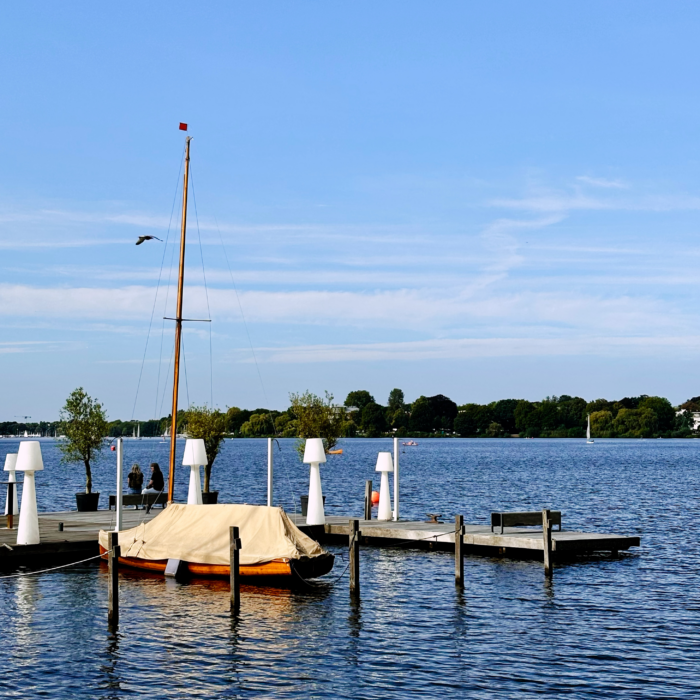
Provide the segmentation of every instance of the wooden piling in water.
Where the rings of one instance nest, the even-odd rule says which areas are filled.
[[[544,564],[544,571],[546,576],[552,576],[552,524],[550,518],[550,511],[547,509],[542,509],[542,516],[543,542]]]
[[[108,575],[108,624],[111,629],[117,629],[119,621],[119,611],[118,564],[120,553],[120,547],[118,543],[119,532],[109,532],[109,541],[110,547],[108,557],[109,572]]]
[[[14,489],[16,484],[12,482],[8,482],[7,495],[8,510],[7,517],[7,529],[13,529],[14,519]]]
[[[231,525],[230,530],[230,600],[232,609],[237,609],[240,605],[240,557],[239,552],[241,548],[241,541],[239,538],[239,528]]]
[[[365,488],[364,511],[364,520],[372,520],[372,480],[367,480]]]
[[[464,544],[463,540],[464,530],[464,520],[462,515],[457,515],[455,518],[455,585],[459,588],[464,588]]]
[[[351,594],[357,596],[360,592],[360,540],[359,522],[357,519],[349,520],[350,527],[349,546],[350,591]]]

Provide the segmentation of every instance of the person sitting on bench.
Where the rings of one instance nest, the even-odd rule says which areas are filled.
[[[151,478],[147,485],[146,489],[143,490],[142,493],[161,493],[164,489],[164,478],[158,463],[151,463]]]
[[[143,482],[144,476],[140,469],[139,465],[135,463],[132,467],[131,471],[128,475],[128,488],[129,494],[141,494],[143,489]]]

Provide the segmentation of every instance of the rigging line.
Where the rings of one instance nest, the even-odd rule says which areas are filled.
[[[266,405],[268,401],[262,377],[248,327],[245,317],[240,299],[228,257],[221,232],[218,224],[218,220],[214,217],[216,226],[218,231],[224,255],[231,278],[234,290],[241,314],[241,315],[251,351],[257,371]]]
[[[203,276],[208,317],[211,322],[211,314],[208,294],[208,290],[203,255],[203,249],[199,225],[194,180],[192,168],[190,165],[190,176],[192,188],[192,192],[196,223],[198,235]],[[212,329],[210,323],[209,331],[210,377],[210,398],[212,411],[214,407],[213,398],[213,361],[212,338]]]
[[[146,341],[137,386],[131,419],[133,421],[139,393],[145,362],[148,347],[150,339],[150,334],[154,316],[164,263],[174,210],[177,195],[180,173],[179,171],[176,185],[168,228],[166,236],[157,285],[156,288],[152,310],[150,318]],[[180,171],[182,167],[182,160],[181,158]]]
[[[162,366],[164,338],[165,320],[163,319],[162,323],[157,382],[155,394],[154,419],[158,419],[158,399]],[[176,185],[168,228],[168,234],[166,238],[163,257],[163,261],[166,254],[174,211],[175,205],[180,187],[179,186],[180,178],[185,157],[181,157]],[[172,275],[173,253],[171,253],[170,271],[166,291],[165,307],[167,308],[167,302],[169,293],[170,281]],[[186,146],[182,148],[184,154]],[[162,416],[162,404],[160,416]],[[175,247],[173,244],[173,252]]]
[[[167,395],[168,383],[166,380],[164,383],[163,393],[161,401],[160,412],[162,416],[163,407],[166,395]],[[166,376],[169,375],[174,356],[174,344],[171,353],[171,355],[168,366],[168,371]]]
[[[172,286],[172,278],[174,263],[174,258],[177,247],[174,243],[172,249],[170,267],[163,310],[163,315],[164,317],[162,322],[161,337],[160,359],[160,363],[162,366],[162,353],[164,341],[165,321],[165,316],[167,316],[167,308],[170,290]],[[182,159],[181,159],[180,172],[178,176],[178,184],[179,182],[179,176],[182,170],[182,164],[184,160],[184,154]],[[180,190],[179,183],[176,190],[176,196]],[[183,149],[183,155],[186,150],[186,145]],[[156,404],[158,399],[157,392],[156,394]],[[167,386],[167,379],[165,382],[165,386]],[[161,405],[161,416],[162,414],[162,403]],[[159,367],[159,377],[160,375],[160,365]]]

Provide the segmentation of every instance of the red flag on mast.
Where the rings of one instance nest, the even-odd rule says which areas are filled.
[[[184,131],[188,131],[187,130],[188,127],[186,123],[179,123],[179,129]]]

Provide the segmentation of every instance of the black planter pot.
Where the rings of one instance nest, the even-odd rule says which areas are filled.
[[[301,507],[301,516],[307,516],[308,504],[308,495],[300,495]],[[325,505],[326,497],[324,494],[323,499],[324,507]]]
[[[202,504],[217,504],[218,500],[218,491],[212,491],[207,493],[203,492],[202,495]]]
[[[100,494],[99,492],[95,493],[76,493],[77,510],[80,512],[86,512],[97,511]]]

